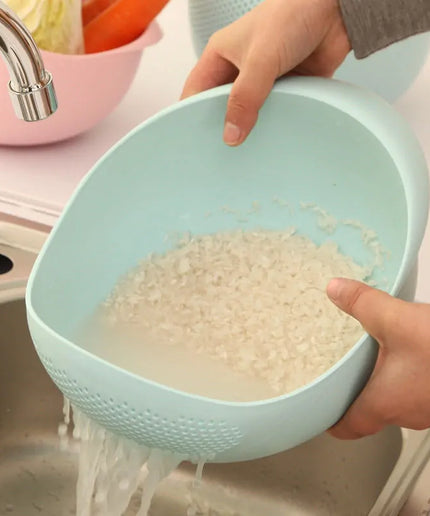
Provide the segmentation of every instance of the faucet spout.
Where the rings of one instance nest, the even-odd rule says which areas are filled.
[[[29,31],[14,13],[0,1],[0,49],[10,74],[9,91],[15,112],[18,118],[28,121],[37,121],[47,118],[57,110],[57,102],[51,74],[44,69],[43,61],[38,48]]]

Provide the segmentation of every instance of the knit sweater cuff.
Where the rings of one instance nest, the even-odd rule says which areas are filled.
[[[363,58],[398,41],[419,33],[430,31],[430,0],[339,0],[342,15],[351,45],[357,58]]]

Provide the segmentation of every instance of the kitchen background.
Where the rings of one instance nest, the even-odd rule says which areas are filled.
[[[185,80],[196,59],[192,45],[187,0],[171,0],[156,20],[163,32],[163,37],[156,45],[145,49],[135,80],[122,102],[106,119],[93,129],[82,135],[67,141],[51,145],[32,147],[0,147],[0,214],[11,215],[50,226],[54,224],[68,199],[80,180],[94,164],[98,158],[131,129],[145,119],[178,100]],[[406,93],[395,102],[395,106],[413,128],[421,143],[429,163],[430,159],[430,56],[414,83]],[[419,257],[419,270],[417,294],[417,301],[430,302],[430,230],[428,227]],[[430,495],[430,466],[415,492],[422,499],[426,492]],[[409,516],[418,515],[413,507],[413,500],[409,500],[410,512],[406,508],[402,514]],[[4,84],[2,95],[8,95]],[[143,154],[142,165],[146,161]],[[429,512],[419,512],[423,515]]]
[[[159,43],[145,49],[134,82],[123,100],[115,110],[95,128],[82,135],[65,142],[39,147],[0,147],[0,212],[17,216],[50,225],[54,223],[72,192],[80,180],[106,150],[131,129],[145,119],[178,100],[185,80],[196,59],[192,44],[187,0],[171,0],[156,20],[164,33]],[[430,80],[430,55],[420,74],[408,91],[395,102],[396,108],[403,114],[415,131],[430,162],[430,99],[428,95]],[[430,301],[430,233],[428,229],[421,251],[419,261],[420,266],[417,299],[423,301]],[[142,155],[142,164],[146,158]],[[6,87],[3,94],[7,95]]]

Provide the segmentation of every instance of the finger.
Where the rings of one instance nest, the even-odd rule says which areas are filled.
[[[402,331],[405,320],[405,313],[408,303],[393,297],[383,291],[375,289],[357,281],[343,278],[334,278],[329,283],[327,287],[327,295],[338,308],[357,319],[363,326],[366,331],[379,341],[380,345],[395,330],[398,336]]]
[[[385,427],[387,423],[384,417],[385,411],[381,409],[381,392],[378,385],[380,381],[378,373],[379,368],[377,364],[371,378],[362,392],[340,420],[333,426],[328,431],[332,436],[341,439],[356,439],[377,433]]]
[[[238,73],[238,69],[231,63],[210,47],[207,46],[200,59],[189,75],[186,81],[180,98],[183,99],[211,88],[232,82],[236,77]]]
[[[257,121],[259,111],[270,92],[277,77],[277,67],[273,65],[273,60],[267,59],[263,55],[248,59],[244,62],[239,74],[233,85],[228,102],[225,122],[224,137],[225,143],[235,146],[241,144],[247,137]]]
[[[365,411],[358,409],[351,412],[348,412],[341,420],[328,430],[328,433],[335,438],[343,440],[353,440],[376,434],[383,429],[386,425],[384,422],[375,415],[369,414]]]

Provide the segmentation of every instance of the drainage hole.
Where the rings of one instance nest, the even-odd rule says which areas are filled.
[[[2,254],[0,254],[0,275],[9,272],[13,267],[13,262],[6,256]]]

